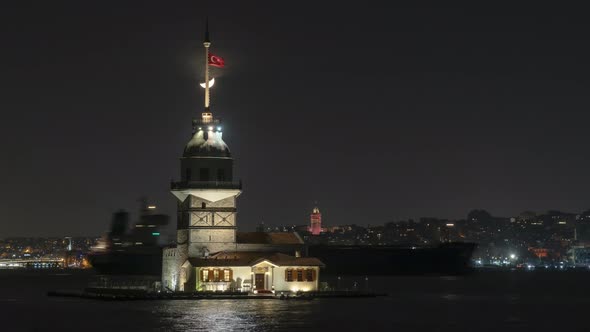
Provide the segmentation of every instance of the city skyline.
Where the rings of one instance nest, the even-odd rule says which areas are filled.
[[[3,219],[1,236],[100,235],[108,229],[112,213],[123,207],[135,215],[139,196],[146,196],[164,213],[175,216],[175,199],[169,191],[170,179],[178,180],[178,158],[191,133],[190,122],[202,112],[200,49],[205,17],[209,14],[216,51],[226,59],[226,67],[212,90],[213,112],[224,120],[224,137],[236,160],[235,173],[243,182],[243,193],[238,202],[240,226],[252,230],[262,221],[269,224],[305,224],[316,200],[327,223],[368,225],[425,217],[463,219],[471,209],[485,209],[494,215],[511,216],[527,210],[581,212],[590,208],[586,187],[590,162],[583,154],[588,139],[585,89],[590,68],[586,60],[590,52],[584,32],[587,24],[574,11],[562,12],[552,7],[514,8],[508,13],[501,8],[473,7],[466,8],[338,7],[344,14],[325,21],[332,7],[315,3],[312,13],[301,6],[283,12],[280,5],[257,8],[235,3],[226,11],[212,3],[203,8],[196,5],[124,7],[97,6],[91,10],[74,4],[13,8],[2,24],[7,44],[3,53],[3,109],[10,111],[2,125],[2,149],[7,155],[1,176]]]

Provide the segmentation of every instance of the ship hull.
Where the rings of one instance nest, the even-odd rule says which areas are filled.
[[[472,271],[471,260],[472,254],[476,247],[474,243],[447,243],[434,247],[404,247],[382,246],[324,246],[320,245],[308,247],[308,255],[319,258],[326,266],[323,273],[330,275],[408,275],[441,274],[450,275],[468,273]]]
[[[157,276],[161,275],[162,267],[162,250],[158,248],[160,250],[154,250],[150,252],[137,253],[129,252],[119,252],[97,253],[89,255],[89,261],[98,274],[107,275],[152,275]]]

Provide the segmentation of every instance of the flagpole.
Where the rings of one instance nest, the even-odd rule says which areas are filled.
[[[206,23],[205,38],[203,44],[205,48],[205,65],[206,63],[205,70],[205,111],[206,113],[210,113],[210,99],[209,72],[209,48],[211,44],[210,40],[209,39],[208,19],[208,17]]]

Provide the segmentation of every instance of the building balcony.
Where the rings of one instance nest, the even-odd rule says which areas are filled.
[[[213,119],[211,114],[208,116],[201,118],[192,120],[193,127],[205,125],[217,125],[221,124],[221,120],[217,118],[218,119]]]
[[[241,181],[187,181],[171,182],[171,190],[196,189],[237,189],[242,190],[242,185]]]

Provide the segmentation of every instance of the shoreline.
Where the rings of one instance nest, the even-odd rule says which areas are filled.
[[[47,296],[52,297],[68,297],[98,300],[115,301],[148,300],[251,300],[257,300],[266,299],[294,301],[303,300],[311,300],[319,298],[359,298],[380,297],[389,296],[385,293],[350,291],[339,291],[311,292],[288,296],[274,295],[264,295],[245,293],[220,294],[212,293],[150,293],[142,291],[124,290],[110,290],[103,292],[75,291],[69,290],[55,290],[47,292]]]

